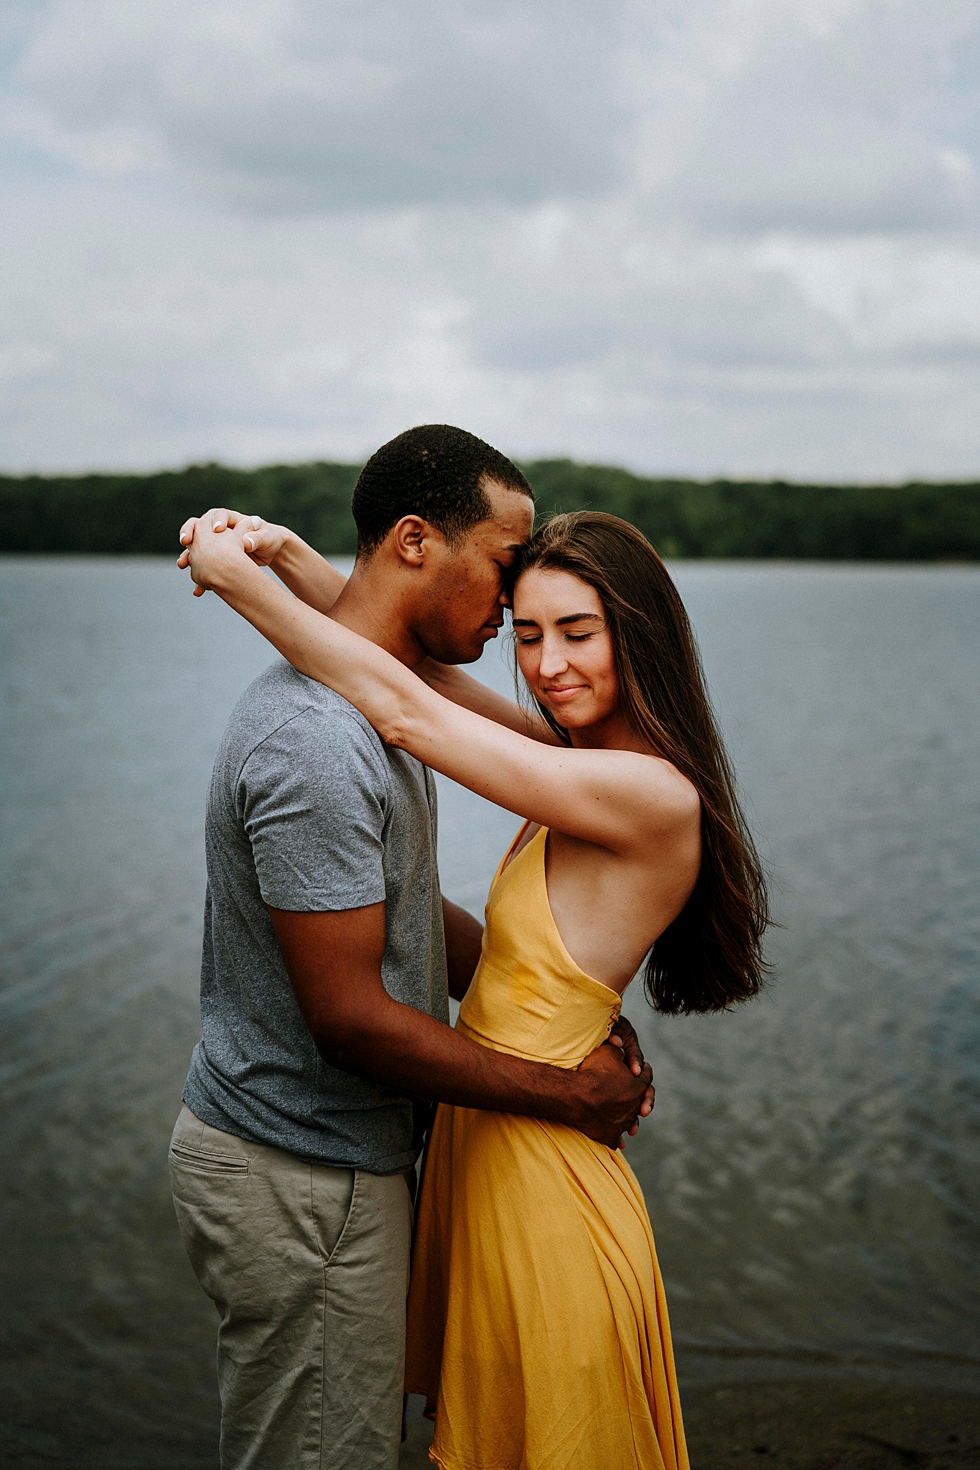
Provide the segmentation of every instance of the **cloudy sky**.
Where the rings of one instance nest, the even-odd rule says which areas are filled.
[[[414,422],[456,421],[518,456],[568,455],[656,472],[833,478],[980,477],[980,0],[306,0],[5,0],[0,19],[0,470],[152,467],[212,458],[243,465],[318,457],[355,459]]]

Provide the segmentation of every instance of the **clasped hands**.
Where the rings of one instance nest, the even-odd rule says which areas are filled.
[[[234,534],[233,540],[255,565],[262,567],[274,565],[292,534],[286,527],[265,521],[261,517],[245,514],[225,508],[213,508],[201,516],[189,518],[180,529],[179,540],[184,548],[177,560],[177,568],[189,570],[195,583],[194,596],[201,596],[211,584],[210,574],[214,571],[213,555],[215,550],[210,533],[220,534],[231,530]]]

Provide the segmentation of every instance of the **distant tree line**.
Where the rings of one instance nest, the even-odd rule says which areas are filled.
[[[673,557],[880,560],[980,559],[980,484],[911,483],[900,486],[837,486],[719,480],[648,479],[613,467],[583,465],[567,460],[544,460],[522,466],[536,492],[540,513],[589,508],[616,513],[639,527],[664,555]],[[186,518],[214,505],[225,505],[289,525],[324,554],[351,554],[355,543],[349,502],[360,466],[319,462],[242,471],[211,464],[148,475],[0,476],[0,552],[177,553],[177,529]]]

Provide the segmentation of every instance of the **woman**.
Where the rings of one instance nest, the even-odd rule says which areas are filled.
[[[767,903],[760,868],[739,811],[729,767],[708,704],[694,640],[678,594],[654,550],[634,528],[610,515],[558,516],[537,533],[521,557],[512,594],[518,663],[555,744],[529,738],[449,701],[374,644],[306,608],[260,574],[233,536],[198,538],[190,555],[195,582],[213,586],[302,672],[331,686],[360,710],[386,741],[528,820],[493,879],[480,963],[461,1007],[458,1027],[478,1044],[573,1068],[609,1033],[628,983],[644,960],[647,991],[657,1010],[674,1013],[723,1009],[758,992]],[[567,1127],[525,1117],[441,1105],[430,1139],[420,1204],[409,1306],[407,1388],[437,1402],[433,1461],[450,1470],[686,1470],[687,1461],[662,1283],[643,1197],[625,1159]]]

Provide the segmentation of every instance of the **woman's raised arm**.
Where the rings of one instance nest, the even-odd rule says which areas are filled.
[[[299,600],[319,612],[328,615],[346,584],[347,578],[289,528],[225,508],[213,508],[200,517],[192,517],[181,527],[180,540],[185,549],[177,561],[182,569],[189,567],[189,549],[199,528],[208,528],[216,534],[234,531],[247,555],[257,566],[268,566]],[[527,710],[456,667],[429,660],[418,670],[419,676],[451,702],[478,713],[492,721],[547,744],[557,745],[561,743],[537,710]],[[195,596],[206,590],[197,585]]]
[[[305,604],[263,574],[245,554],[235,535],[218,534],[201,524],[187,555],[195,583],[212,589],[262,633],[301,672],[329,686],[361,711],[385,742],[408,751],[429,766],[515,814],[616,852],[647,852],[651,841],[688,825],[698,800],[689,784],[668,762],[629,751],[572,749],[544,744],[448,701],[386,651]]]
[[[524,709],[518,702],[499,693],[466,673],[458,666],[442,664],[429,659],[416,672],[436,692],[454,704],[480,715],[485,719],[546,745],[561,747],[562,743],[536,709]]]

